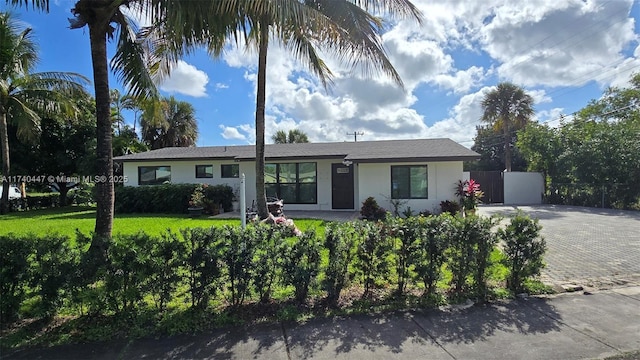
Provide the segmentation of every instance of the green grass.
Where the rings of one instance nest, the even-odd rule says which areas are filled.
[[[21,235],[30,234],[43,235],[52,233],[64,235],[73,236],[77,230],[85,234],[91,233],[95,226],[95,207],[74,206],[72,207],[57,208],[8,213],[0,217],[0,235],[11,233]],[[204,227],[230,225],[240,226],[240,219],[217,219],[208,217],[204,215],[197,218],[190,218],[188,214],[116,214],[114,219],[113,234],[132,234],[142,230],[151,235],[158,235],[169,229],[175,232],[182,228]],[[324,236],[324,221],[320,220],[303,219],[294,222],[303,231],[314,227],[320,236]]]

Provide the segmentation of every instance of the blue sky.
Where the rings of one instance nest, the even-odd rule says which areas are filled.
[[[344,68],[328,54],[326,59],[335,75],[335,85],[327,92],[288,53],[276,45],[269,49],[267,84],[267,137],[279,130],[301,129],[315,142],[354,140],[347,132],[363,132],[362,140],[448,137],[470,148],[480,116],[480,101],[499,81],[510,81],[523,87],[535,98],[536,120],[554,125],[562,114],[568,115],[585,106],[591,99],[598,98],[607,86],[625,86],[630,75],[640,70],[638,32],[639,5],[630,0],[599,1],[579,0],[541,0],[522,2],[499,0],[472,2],[461,0],[436,1],[414,0],[425,15],[424,25],[420,26],[411,21],[390,22],[383,38],[389,57],[403,78],[405,89],[400,89],[383,76],[365,78]],[[211,59],[202,51],[182,60],[160,87],[163,93],[191,103],[195,107],[200,133],[197,146],[247,144],[256,142],[254,129],[256,54],[230,45],[221,59]],[[69,30],[67,18],[71,17],[72,0],[52,1],[50,14],[7,7],[27,25],[33,28],[40,50],[39,71],[73,71],[92,77],[88,33],[88,29]],[[122,85],[112,76],[111,87],[122,89]],[[133,122],[133,112],[127,115],[129,124]]]

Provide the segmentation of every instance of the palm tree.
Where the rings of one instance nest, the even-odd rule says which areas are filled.
[[[136,104],[135,100],[132,96],[128,95],[121,95],[118,89],[111,89],[110,94],[111,116],[113,124],[116,126],[118,135],[120,134],[121,129],[125,124],[125,119],[122,111],[127,109],[132,110],[136,109]],[[134,130],[135,128],[135,117],[134,119]]]
[[[420,22],[421,14],[409,0],[309,0],[304,2],[305,6],[318,11],[317,17],[328,20],[328,22],[304,23],[288,17],[286,24],[278,23],[274,26],[273,14],[264,11],[253,15],[250,22],[254,26],[249,34],[249,43],[258,49],[258,64],[256,106],[256,191],[258,216],[265,219],[268,215],[264,177],[265,165],[265,117],[267,56],[270,34],[280,40],[300,60],[306,63],[314,74],[318,76],[325,88],[330,84],[332,75],[330,70],[316,52],[317,45],[336,54],[339,59],[349,64],[355,68],[359,68],[367,75],[380,70],[392,78],[398,85],[402,86],[402,81],[383,50],[381,40],[382,20],[368,13],[365,9],[384,10],[395,16],[413,17]]]
[[[277,144],[296,143],[308,143],[309,141],[307,135],[302,131],[298,129],[293,129],[288,131],[288,135],[284,130],[279,130],[272,136],[272,140]]]
[[[504,137],[505,161],[506,171],[510,172],[512,159],[511,152],[511,148],[516,131],[524,128],[529,121],[534,112],[533,107],[533,98],[529,95],[520,87],[508,82],[498,83],[496,88],[486,94],[481,104],[483,110],[483,114],[481,120],[490,124],[497,132],[501,132]]]
[[[72,10],[74,18],[70,20],[71,29],[78,29],[87,26],[89,30],[96,108],[96,132],[97,136],[96,159],[96,175],[103,180],[96,183],[96,202],[97,200],[95,234],[90,251],[106,253],[106,238],[111,237],[114,206],[114,183],[108,180],[113,177],[112,126],[110,110],[110,96],[108,76],[107,49],[107,38],[113,38],[118,33],[116,52],[111,62],[111,66],[130,89],[130,93],[135,96],[152,96],[156,91],[150,74],[145,65],[144,44],[136,41],[134,23],[119,9],[124,3],[132,9],[143,10],[142,5],[147,4],[148,13],[153,20],[166,6],[151,7],[153,1],[91,0],[78,0]],[[49,0],[6,0],[7,3],[49,11]]]
[[[153,149],[157,149],[167,147],[176,147],[195,146],[198,135],[198,128],[194,108],[190,103],[182,101],[177,101],[173,96],[168,99],[165,99],[159,104],[162,111],[152,111],[144,112],[141,117],[142,135],[144,141]]]
[[[0,143],[2,154],[3,191],[0,200],[0,214],[8,211],[8,197],[9,183],[7,179],[11,173],[9,153],[8,124],[10,122],[16,126],[18,138],[22,140],[33,141],[38,135],[40,127],[40,116],[49,116],[57,114],[75,115],[76,108],[71,99],[81,93],[86,93],[84,87],[89,83],[88,79],[79,74],[64,72],[48,72],[32,73],[38,58],[37,47],[32,38],[31,28],[20,29],[10,13],[0,13]]]

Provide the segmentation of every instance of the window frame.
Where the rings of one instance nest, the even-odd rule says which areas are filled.
[[[213,178],[214,176],[213,165],[211,164],[203,164],[201,165],[195,165],[195,178],[199,179],[200,178]],[[200,167],[209,167],[211,170],[211,176],[207,176],[206,171],[205,172],[204,176],[199,176],[198,168],[202,168]]]
[[[220,170],[221,178],[238,178],[240,177],[239,164],[221,164],[220,166]],[[223,169],[226,167],[232,167],[230,168],[236,167],[238,170],[235,176],[225,176],[225,172]]]
[[[142,165],[144,166],[139,166],[137,167],[138,171],[138,185],[141,186],[146,186],[161,185],[165,182],[156,182],[157,180],[157,172],[159,168],[168,168],[169,176],[169,183],[171,183],[171,174],[172,170],[170,165]],[[146,180],[143,184],[142,177],[142,169],[145,168],[156,168],[155,172],[154,182],[146,182]]]
[[[266,187],[274,186],[276,194],[271,194],[267,192],[267,196],[275,195],[282,200],[282,188],[294,186],[295,201],[285,200],[288,204],[307,204],[312,205],[318,203],[318,166],[317,162],[295,162],[293,163],[269,163],[264,166],[275,166],[275,182],[267,182],[265,178]],[[313,164],[315,171],[314,181],[309,181],[301,182],[300,169],[302,164]],[[295,182],[281,182],[281,166],[291,167],[290,166],[295,164]],[[312,187],[313,191],[313,202],[307,202],[301,201],[302,187]]]
[[[420,199],[429,199],[428,164],[423,164],[419,165],[415,164],[413,165],[392,165],[390,169],[390,176],[391,180],[390,189],[390,194],[392,199],[405,199],[409,200]],[[425,179],[425,196],[412,196],[412,176],[411,172],[412,168],[419,168],[424,169]],[[401,196],[394,191],[394,169],[408,169],[408,179],[403,179],[408,189],[408,197]]]

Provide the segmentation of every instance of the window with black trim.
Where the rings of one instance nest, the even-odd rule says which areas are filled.
[[[265,187],[267,196],[281,198],[285,203],[300,204],[313,204],[317,203],[317,163],[280,163],[278,164],[265,164]]]
[[[427,165],[404,165],[400,166],[391,166],[391,197],[394,199],[424,199],[428,198],[428,178]]]
[[[138,166],[138,185],[156,185],[168,183],[171,183],[171,166]]]
[[[224,178],[239,178],[239,164],[225,164],[221,165],[221,177]]]
[[[195,177],[198,178],[213,178],[213,165],[196,165],[195,168]]]

